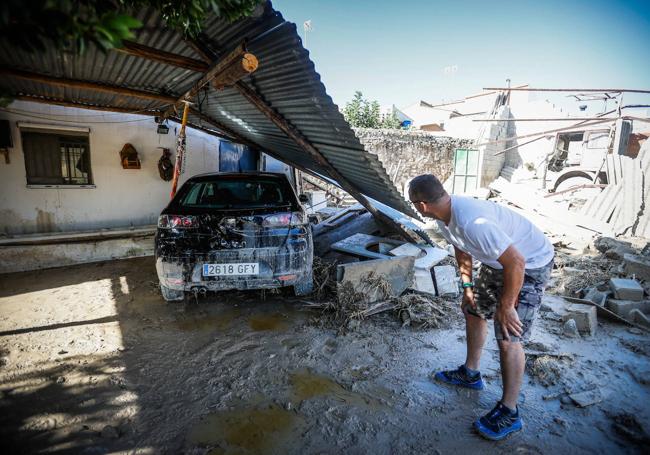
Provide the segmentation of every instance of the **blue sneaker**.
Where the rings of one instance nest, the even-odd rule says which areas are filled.
[[[481,390],[485,387],[481,377],[480,372],[474,375],[470,375],[465,365],[462,365],[455,370],[437,372],[434,376],[435,379],[446,383],[472,389],[477,390]]]
[[[494,409],[474,422],[474,427],[480,435],[487,439],[495,441],[502,440],[512,433],[522,430],[523,426],[522,418],[520,418],[518,409],[513,412],[499,401]]]

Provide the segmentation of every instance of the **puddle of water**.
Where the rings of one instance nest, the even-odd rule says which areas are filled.
[[[218,314],[210,314],[194,315],[176,321],[176,326],[183,331],[194,331],[223,330],[227,329],[229,327],[236,316],[236,312],[225,312]]]
[[[290,438],[293,430],[301,419],[295,413],[286,410],[276,405],[272,405],[266,408],[256,409],[239,409],[214,413],[207,416],[189,432],[188,438],[191,443],[202,446],[218,446],[209,453],[221,454],[248,453],[268,453]]]
[[[295,372],[290,375],[290,381],[293,389],[294,399],[299,402],[316,397],[330,397],[338,401],[344,402],[351,405],[366,407],[377,409],[385,407],[380,401],[372,397],[364,395],[360,393],[349,391],[331,378],[313,373],[307,370]]]
[[[289,325],[285,316],[279,313],[269,314],[271,315],[263,314],[255,315],[250,317],[249,322],[250,328],[255,331],[283,331],[287,329]]]

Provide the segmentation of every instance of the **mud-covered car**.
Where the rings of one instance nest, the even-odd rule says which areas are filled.
[[[221,173],[205,174],[189,178],[159,217],[155,243],[156,268],[163,297],[168,301],[183,300],[186,292],[199,293],[222,290],[266,289],[293,286],[296,295],[306,295],[312,291],[313,246],[311,228],[306,214],[293,188],[284,174],[255,172],[251,173]]]

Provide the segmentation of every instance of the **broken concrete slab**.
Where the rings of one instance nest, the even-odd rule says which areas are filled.
[[[594,287],[588,289],[583,299],[591,301],[600,306],[605,306],[607,300],[610,294],[610,291],[601,291]]]
[[[429,269],[440,262],[444,259],[449,256],[448,250],[436,247],[424,246],[406,243],[390,251],[390,254],[397,256],[412,256],[416,258],[415,268],[425,268]]]
[[[630,317],[630,313],[634,310],[639,310],[645,313],[650,313],[650,301],[646,300],[642,301],[635,301],[615,299],[610,298],[607,302],[606,306],[612,311],[618,315],[633,322],[635,321]]]
[[[575,322],[579,332],[592,336],[595,335],[597,327],[597,311],[595,306],[593,306],[582,304],[572,304],[567,307],[567,312],[563,317],[564,323],[572,318]]]
[[[408,288],[412,286],[413,278],[414,258],[405,256],[343,264],[337,265],[337,289],[340,293],[346,283],[350,283],[355,293],[359,293],[365,303],[372,303],[388,297],[396,297],[400,295]],[[390,285],[389,296],[383,290],[372,286],[371,280],[378,277],[383,279]]]
[[[448,265],[443,266],[436,266],[433,268],[434,272],[435,284],[438,295],[442,297],[448,296],[449,297],[455,297],[459,295],[459,285],[455,267]]]
[[[644,294],[644,290],[638,282],[634,279],[612,278],[609,283],[616,299],[638,301],[643,299]]]
[[[579,407],[586,407],[603,401],[604,397],[601,390],[598,388],[593,389],[577,393],[573,393],[569,395],[572,401]]]
[[[646,281],[650,281],[650,258],[633,254],[626,254],[623,256],[624,264],[624,270],[627,276],[632,276],[632,274],[635,278]]]
[[[434,296],[436,295],[436,291],[430,269],[419,268],[415,267],[414,270],[414,278],[413,289],[417,291],[426,293]]]
[[[431,273],[431,268],[448,256],[448,251],[437,247],[423,246],[407,243],[390,251],[390,253],[396,256],[408,256],[415,257],[414,288],[415,290],[433,295],[436,295],[435,287]]]
[[[394,256],[412,256],[418,258],[423,254],[423,250],[418,245],[411,243],[405,243],[397,247],[388,252]]]
[[[331,249],[357,256],[373,259],[384,259],[392,257],[386,253],[393,249],[406,243],[405,242],[361,233],[358,233],[337,242],[331,245]]]
[[[637,324],[638,324],[647,328],[650,328],[650,317],[639,309],[634,309],[630,312],[629,317],[630,319]]]

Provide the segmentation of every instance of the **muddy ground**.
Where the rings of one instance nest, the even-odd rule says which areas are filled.
[[[492,338],[486,348],[482,368],[488,387],[482,392],[458,390],[428,380],[432,370],[458,366],[464,359],[464,330],[459,315],[452,315],[449,329],[416,330],[402,327],[393,314],[382,314],[360,323],[358,328],[341,335],[316,312],[303,311],[301,302],[261,293],[216,294],[187,305],[165,304],[160,297],[152,258],[144,258],[0,276],[0,440],[5,453],[258,453],[299,454],[317,453],[376,454],[436,453],[500,453],[647,453],[648,441],[643,431],[650,426],[650,337],[640,331],[602,320],[595,338],[562,338],[560,317],[563,300],[547,296],[529,350],[530,367],[522,396],[525,431],[501,443],[484,442],[470,430],[472,421],[493,406],[500,395],[498,352]],[[566,393],[593,389],[603,401],[580,409]]]

